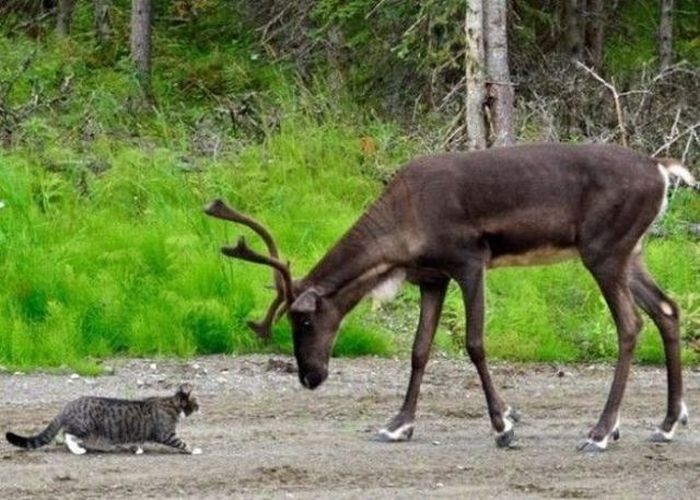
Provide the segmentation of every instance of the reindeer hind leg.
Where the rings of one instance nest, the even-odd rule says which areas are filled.
[[[671,442],[678,423],[685,425],[688,421],[688,412],[682,398],[683,391],[682,380],[679,325],[679,311],[677,306],[658,286],[645,268],[640,256],[636,256],[630,264],[630,288],[636,303],[652,320],[660,333],[664,347],[667,372],[667,409],[665,419],[652,434],[650,440],[656,442]]]
[[[605,406],[596,424],[589,433],[589,438],[579,446],[579,450],[586,451],[601,451],[607,448],[610,437],[614,440],[619,439],[619,420],[620,408],[631,366],[631,362],[637,339],[638,334],[641,329],[641,319],[635,309],[631,291],[628,285],[627,278],[626,259],[621,257],[610,257],[600,261],[593,260],[584,255],[584,263],[595,279],[609,307],[617,330],[618,342],[618,358],[615,369],[613,380]]]

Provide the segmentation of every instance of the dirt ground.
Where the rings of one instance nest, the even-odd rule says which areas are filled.
[[[142,456],[123,452],[71,455],[64,446],[55,444],[33,451],[18,450],[3,440],[0,446],[0,498],[170,498],[175,497],[220,498],[227,497],[304,498],[438,497],[563,498],[617,497],[634,498],[700,498],[700,431],[694,426],[693,410],[700,408],[700,371],[685,371],[686,401],[690,411],[690,427],[679,429],[675,443],[662,445],[644,441],[664,414],[665,374],[660,368],[634,367],[622,412],[622,438],[601,455],[582,454],[574,449],[600,413],[612,374],[611,366],[565,366],[493,363],[492,372],[508,402],[523,414],[516,428],[517,448],[498,450],[492,438],[476,373],[467,360],[435,359],[430,364],[423,387],[414,437],[410,442],[388,444],[374,440],[375,432],[398,410],[408,378],[410,361],[378,359],[332,360],[330,380],[314,392],[299,385],[292,360],[275,356],[210,357],[188,361],[156,360],[118,360],[111,363],[115,374],[93,378],[64,375],[1,374],[0,429],[24,433],[39,431],[67,400],[86,394],[136,398],[157,394],[168,394],[178,381],[193,381],[203,411],[180,424],[180,436],[193,446],[203,448],[202,456],[182,455],[151,445]]]

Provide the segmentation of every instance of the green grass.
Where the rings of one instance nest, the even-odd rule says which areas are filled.
[[[321,82],[308,89],[299,87],[284,68],[253,58],[244,37],[228,44],[215,41],[190,47],[162,30],[157,35],[155,92],[158,105],[151,113],[138,108],[139,89],[125,54],[117,50],[106,55],[90,45],[86,33],[68,40],[37,43],[22,37],[0,38],[0,82],[16,80],[5,104],[17,109],[31,100],[33,91],[55,102],[12,124],[14,145],[0,154],[0,274],[0,364],[9,369],[74,369],[88,374],[98,371],[97,360],[111,356],[189,356],[200,353],[292,352],[289,327],[285,320],[276,325],[271,346],[262,345],[246,328],[246,320],[261,317],[272,297],[270,270],[220,256],[218,247],[245,233],[253,247],[261,248],[259,239],[248,230],[204,216],[200,208],[217,196],[269,225],[296,276],[302,276],[346,230],[381,190],[381,181],[422,146],[397,126],[356,108],[346,96],[328,96]],[[557,361],[612,359],[617,351],[614,330],[606,308],[592,280],[577,264],[541,268],[496,270],[488,275],[487,350],[493,356],[504,359]],[[647,251],[649,264],[660,284],[685,307],[684,334],[687,341],[699,339],[700,301],[696,287],[700,277],[698,245],[684,236],[684,222],[700,218],[697,196],[679,191],[663,224],[668,238],[652,240]],[[390,312],[374,312],[364,303],[345,320],[333,353],[338,356],[391,355],[410,349],[418,292],[408,289]],[[437,342],[439,349],[452,354],[464,352],[464,316],[459,293],[451,288]],[[213,95],[239,95],[252,94],[253,119],[234,128]],[[657,363],[663,360],[658,335],[647,325],[636,356],[640,361]],[[85,5],[76,17],[77,30],[89,20]],[[59,100],[61,83],[70,74],[71,90]],[[698,355],[686,347],[685,360],[697,363]],[[19,76],[19,66],[29,57],[32,64]],[[125,26],[124,19],[116,18],[117,32]]]
[[[178,154],[166,148],[149,149],[98,141],[90,153],[55,148],[36,154],[26,149],[0,155],[0,198],[7,204],[0,214],[0,268],[3,276],[0,361],[15,367],[75,365],[82,359],[121,353],[136,355],[247,352],[263,348],[244,327],[246,318],[261,314],[273,294],[263,286],[271,281],[269,269],[226,260],[218,254],[219,245],[231,241],[245,229],[205,217],[200,208],[214,197],[223,197],[242,210],[256,214],[269,225],[298,273],[305,271],[348,226],[378,191],[379,183],[354,171],[359,154],[358,138],[352,129],[310,123],[296,129],[283,124],[281,132],[264,143],[215,162],[205,160],[195,172],[181,169]],[[391,353],[390,341],[360,327],[351,319],[337,343],[338,354]],[[87,153],[111,167],[98,175],[75,167]],[[47,159],[68,169],[57,174],[42,167]],[[277,347],[289,351],[289,342],[281,339]],[[297,126],[306,118],[299,116],[292,121]],[[249,235],[249,240],[258,247],[257,237]]]
[[[0,294],[0,363],[12,368],[67,367],[88,371],[95,359],[116,354],[189,356],[198,353],[240,353],[268,350],[292,352],[287,322],[277,325],[272,346],[264,346],[247,331],[245,320],[262,315],[273,293],[264,286],[271,282],[270,270],[219,256],[218,247],[244,232],[255,247],[261,244],[248,230],[203,216],[201,206],[220,195],[242,210],[254,214],[270,227],[297,275],[302,275],[347,228],[379,191],[381,185],[363,171],[358,138],[367,131],[317,122],[299,113],[283,123],[279,132],[260,145],[252,145],[218,160],[200,159],[194,169],[182,169],[181,152],[162,147],[148,148],[98,139],[90,151],[77,151],[67,146],[39,151],[21,149],[0,155],[0,198],[7,204],[0,212],[0,271],[4,281]],[[505,359],[555,361],[613,359],[616,353],[615,332],[605,305],[591,278],[578,263],[547,267],[497,270],[488,274],[487,350],[491,356]],[[700,264],[697,243],[677,237],[650,240],[647,251],[649,265],[660,284],[681,301],[697,292]],[[390,354],[408,349],[410,339],[381,327],[365,304],[346,320],[336,345],[335,355]],[[464,324],[460,294],[451,289],[438,345],[450,352],[462,351]],[[663,361],[659,337],[649,325],[640,338],[638,360],[657,363]],[[91,155],[111,167],[97,175],[80,167],[83,156]],[[669,220],[680,219],[694,199],[679,195],[672,205]],[[416,291],[406,292],[405,308],[398,308],[399,322],[406,307],[417,308]],[[56,173],[43,167],[48,160],[66,169]],[[697,355],[686,349],[686,361],[697,362]]]
[[[489,291],[488,297],[490,312],[487,319],[488,338],[487,349],[494,356],[509,359],[552,361],[611,360],[617,356],[617,339],[614,326],[607,307],[592,278],[579,263],[571,263],[528,269],[504,269],[495,271],[488,277]],[[696,243],[683,240],[652,240],[646,246],[647,263],[658,283],[683,305],[685,298],[697,291],[697,284],[700,279],[700,254]],[[660,337],[650,319],[644,317],[645,327],[639,339],[636,357],[641,362],[661,363],[664,359]],[[683,352],[687,362],[697,361],[697,355],[689,349]],[[688,324],[683,333],[689,339],[700,332],[691,331]]]

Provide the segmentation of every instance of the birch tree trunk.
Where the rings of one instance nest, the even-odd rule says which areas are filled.
[[[673,0],[661,0],[661,15],[658,32],[658,48],[660,69],[664,70],[672,64],[673,56],[672,39],[672,33],[673,19],[672,15],[673,7]]]
[[[73,15],[75,0],[59,0],[58,3],[57,22],[56,27],[57,34],[62,37],[68,36]]]
[[[468,150],[482,149],[486,148],[486,130],[483,111],[486,97],[484,68],[485,70],[483,28],[483,9],[482,0],[466,0],[465,31],[466,52],[465,59],[466,94],[465,103],[465,119],[467,146]]]
[[[93,0],[94,14],[94,19],[96,38],[99,45],[104,45],[108,43],[111,35],[111,27],[109,15],[109,11],[111,2],[110,0]]]
[[[152,14],[151,9],[151,0],[132,0],[131,25],[131,56],[136,68],[144,93],[150,97],[151,71],[151,33],[152,27],[151,18]]]
[[[510,80],[508,57],[507,30],[507,15],[506,0],[484,0],[484,39],[487,76],[486,86],[489,96],[489,106],[491,113],[491,142],[493,146],[505,146],[515,144],[513,117],[514,90]]]

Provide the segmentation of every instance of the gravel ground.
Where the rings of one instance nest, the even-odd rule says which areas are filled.
[[[0,418],[1,429],[26,434],[40,430],[68,400],[87,394],[135,398],[170,393],[179,381],[193,381],[203,411],[180,424],[180,435],[190,444],[204,449],[201,456],[180,455],[152,444],[143,455],[118,452],[73,456],[60,444],[33,451],[18,450],[4,441],[0,445],[0,498],[70,498],[179,497],[216,498],[229,497],[302,498],[433,497],[568,498],[611,497],[700,498],[700,433],[693,425],[693,410],[700,407],[700,371],[685,371],[686,399],[690,411],[691,425],[678,431],[676,443],[661,445],[644,441],[664,414],[665,374],[659,368],[634,367],[623,406],[621,438],[604,453],[589,456],[574,449],[600,413],[613,373],[610,365],[556,367],[551,365],[494,363],[491,370],[507,401],[522,413],[522,421],[516,428],[517,448],[508,450],[497,449],[492,438],[477,375],[467,360],[433,359],[423,386],[414,438],[411,442],[390,444],[374,441],[375,432],[399,408],[408,378],[409,360],[366,359],[333,359],[330,379],[316,391],[306,391],[298,382],[291,358],[256,356],[239,357],[212,356],[186,361],[124,359],[111,361],[115,374],[93,378],[50,374],[0,374],[3,408]]]

